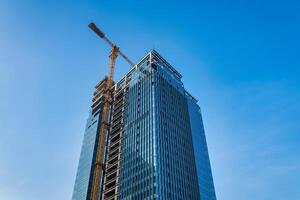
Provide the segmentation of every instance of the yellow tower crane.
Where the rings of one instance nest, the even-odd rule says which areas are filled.
[[[104,160],[105,142],[107,136],[110,104],[112,95],[111,90],[113,84],[113,79],[114,75],[115,63],[117,56],[119,55],[125,59],[132,67],[135,64],[126,56],[120,51],[119,47],[110,41],[104,34],[94,23],[91,23],[87,26],[91,29],[101,38],[108,43],[111,47],[111,51],[109,55],[110,60],[108,77],[107,84],[104,96],[104,102],[101,122],[100,131],[98,135],[98,139],[99,143],[96,151],[96,159],[94,163],[93,162],[94,167],[94,171],[92,184],[90,200],[98,200],[99,198],[101,177],[103,176],[104,165],[103,160]]]

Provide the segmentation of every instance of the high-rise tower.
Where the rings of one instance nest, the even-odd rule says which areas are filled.
[[[110,105],[110,118],[108,126],[105,150],[101,167],[105,170],[101,179],[100,198],[105,200],[120,199],[128,200],[153,199],[216,200],[210,164],[201,113],[196,101],[185,89],[181,80],[182,76],[166,61],[156,51],[152,50],[133,68],[111,88],[113,96]],[[91,189],[97,145],[99,144],[98,137],[101,120],[101,116],[107,79],[105,78],[96,85],[89,119],[86,126],[72,200],[91,200]]]

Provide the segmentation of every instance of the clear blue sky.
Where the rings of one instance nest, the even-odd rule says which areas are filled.
[[[87,28],[87,24],[92,21],[99,25],[104,31],[132,60],[137,61],[150,49],[155,48],[182,74],[186,88],[198,99],[202,109],[218,200],[300,200],[300,22],[300,1],[287,0],[217,1],[110,1],[106,0],[98,1],[0,0],[0,196],[0,200],[65,200],[71,198],[83,135],[94,85],[107,71],[109,47]],[[130,67],[119,58],[117,65],[117,77],[121,77]]]

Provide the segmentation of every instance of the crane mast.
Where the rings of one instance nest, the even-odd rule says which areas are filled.
[[[111,51],[109,56],[110,60],[109,68],[108,77],[106,88],[103,96],[104,96],[102,116],[100,127],[99,134],[97,134],[99,144],[97,145],[95,162],[93,163],[94,169],[91,190],[90,200],[98,200],[100,191],[101,183],[101,177],[103,176],[104,168],[104,161],[105,141],[107,137],[108,128],[109,124],[109,116],[110,104],[112,100],[112,93],[111,89],[113,85],[114,72],[116,59],[119,55],[125,59],[131,66],[134,66],[134,63],[128,59],[128,57],[123,54],[116,45],[109,40],[104,34],[94,23],[91,23],[87,26],[91,29],[101,38],[108,43],[111,47]]]

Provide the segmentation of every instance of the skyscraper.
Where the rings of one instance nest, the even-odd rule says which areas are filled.
[[[90,200],[91,190],[95,166],[99,165],[105,170],[101,180],[100,198],[109,200],[116,199],[132,200],[149,199],[179,199],[216,200],[210,164],[201,113],[196,101],[185,89],[181,80],[182,76],[164,59],[153,49],[133,68],[111,88],[113,96],[111,103],[109,125],[106,141],[104,161],[95,165],[96,150],[99,143],[98,137],[104,100],[103,96],[107,78],[105,78],[96,85],[89,118],[87,122],[72,199],[77,200]]]

